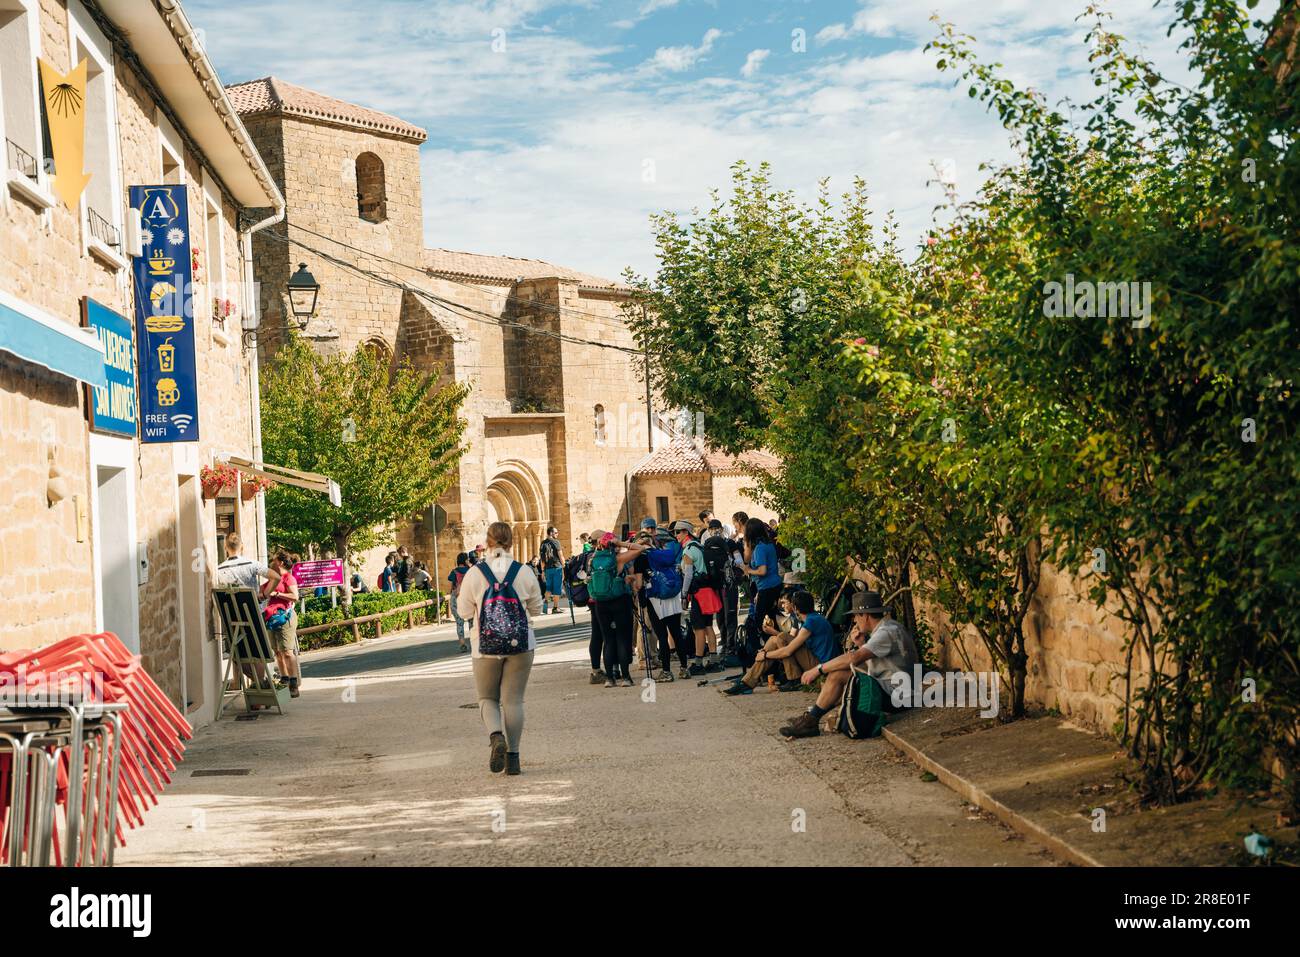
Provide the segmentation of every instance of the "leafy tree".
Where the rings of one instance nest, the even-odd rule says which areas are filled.
[[[322,495],[282,484],[266,494],[269,538],[300,551],[313,547],[340,557],[392,540],[393,526],[436,501],[455,482],[465,422],[458,414],[469,387],[456,383],[438,385],[437,373],[421,374],[404,362],[394,370],[363,348],[351,354],[323,355],[295,336],[274,355],[262,378],[263,443],[266,460],[294,468],[326,474],[339,484],[343,504],[334,508]]]
[[[859,179],[836,207],[823,180],[814,204],[801,205],[791,192],[774,188],[767,163],[753,170],[742,161],[732,166],[732,193],[726,201],[714,190],[710,208],[686,223],[671,211],[650,217],[661,265],[653,279],[628,273],[626,279],[637,292],[627,312],[637,342],[649,352],[652,383],[669,406],[703,411],[709,441],[730,453],[763,446],[772,414],[804,375],[801,363],[822,352],[824,342],[858,294],[853,274],[872,246],[865,185]]]
[[[1174,5],[1201,83],[1192,91],[1164,80],[1150,65],[1129,54],[1098,11],[1090,10],[1096,100],[1075,106],[1076,123],[976,60],[967,39],[946,28],[938,42],[940,66],[955,69],[999,116],[1025,151],[1024,166],[995,173],[979,207],[986,272],[1020,293],[1020,320],[1006,326],[1019,387],[1042,408],[1057,409],[1080,426],[1069,489],[1049,510],[1055,558],[1065,568],[1092,564],[1092,596],[1126,622],[1130,635],[1123,737],[1145,768],[1148,794],[1169,801],[1189,795],[1204,781],[1255,787],[1274,769],[1298,799],[1296,709],[1300,678],[1295,588],[1300,568],[1292,543],[1300,532],[1300,447],[1295,440],[1300,260],[1296,232],[1300,158],[1296,127],[1297,87],[1283,43],[1260,46],[1259,38],[1285,28],[1286,3],[1273,23],[1251,23],[1238,4],[1215,0]],[[1151,282],[1150,315],[1077,313],[1045,318],[1041,304],[1047,285],[1070,276],[1093,281]]]

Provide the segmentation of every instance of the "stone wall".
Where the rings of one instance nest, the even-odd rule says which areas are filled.
[[[1045,564],[1040,585],[1025,620],[1026,650],[1029,658],[1025,700],[1032,707],[1059,710],[1062,715],[1093,730],[1109,734],[1122,716],[1125,641],[1123,623],[1094,605],[1079,586],[1077,578]],[[941,609],[921,601],[916,610],[934,629],[936,643],[931,654],[935,665],[950,669],[991,670],[991,658],[974,630],[956,632]]]
[[[0,649],[40,647],[73,634],[95,631],[96,583],[93,568],[96,476],[92,475],[85,387],[5,354],[0,356],[0,423],[6,448],[0,464],[0,576]],[[181,703],[181,575],[201,592],[199,607],[209,608],[207,575],[189,571],[193,557],[178,555],[177,522],[178,475],[196,474],[216,450],[252,454],[248,355],[241,350],[237,317],[233,334],[223,338],[213,326],[208,307],[216,286],[211,284],[196,293],[196,343],[200,401],[200,442],[170,446],[124,441],[132,466],[137,539],[151,568],[148,583],[138,588],[140,650],[144,665],[174,702]],[[80,325],[80,299],[86,295],[135,322],[129,270],[116,268],[84,250],[81,218],[60,203],[45,213],[13,193],[0,216],[0,288],[64,322]],[[114,197],[125,213],[128,187],[162,182],[162,163],[156,104],[126,61],[115,56],[115,97],[121,176]],[[40,6],[40,55],[61,70],[70,69],[67,8],[63,0],[44,0]],[[238,299],[240,277],[235,205],[223,197],[226,296]],[[203,234],[202,160],[187,150],[183,160],[196,242]],[[49,450],[68,485],[68,497],[52,507],[45,500]],[[209,502],[201,505],[203,558],[216,563],[215,506]],[[237,522],[250,542],[257,537],[252,504],[237,507]],[[90,526],[86,535],[78,534],[74,497],[85,506]],[[191,626],[203,629],[200,647],[211,644],[207,617]]]

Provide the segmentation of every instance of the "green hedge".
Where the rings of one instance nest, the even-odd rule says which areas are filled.
[[[442,599],[444,595],[431,591],[413,590],[408,592],[377,592],[354,595],[351,608],[329,608],[329,598],[310,598],[305,603],[306,609],[299,619],[299,629],[335,622],[344,622],[351,618],[368,616],[392,608],[398,608],[435,597]],[[353,642],[352,626],[342,625],[299,638],[301,650],[348,644]],[[396,612],[382,618],[379,623],[384,633],[407,629],[407,612]],[[412,612],[417,625],[436,622],[435,607],[431,605]],[[357,626],[363,638],[377,638],[376,622],[370,621]]]

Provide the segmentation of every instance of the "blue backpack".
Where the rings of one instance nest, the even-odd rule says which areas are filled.
[[[484,655],[510,655],[529,651],[529,624],[526,611],[512,584],[523,565],[513,560],[503,582],[497,582],[487,562],[483,561],[477,565],[488,582],[479,613],[479,654]]]
[[[663,548],[652,550],[646,553],[650,566],[650,574],[647,589],[649,596],[658,599],[668,599],[680,595],[683,581],[678,567],[681,555],[681,547],[673,541],[666,544]]]

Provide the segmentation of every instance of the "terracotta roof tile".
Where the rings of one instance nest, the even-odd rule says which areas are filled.
[[[752,468],[768,471],[776,469],[780,463],[776,457],[762,451],[751,451],[734,456],[703,446],[692,439],[677,439],[655,451],[648,461],[634,471],[636,475],[690,474],[707,472],[715,475],[726,474],[741,474]]]
[[[227,91],[238,113],[242,116],[273,114],[296,116],[341,124],[421,142],[427,138],[426,131],[395,116],[342,101],[274,77],[267,77],[228,86]]]

